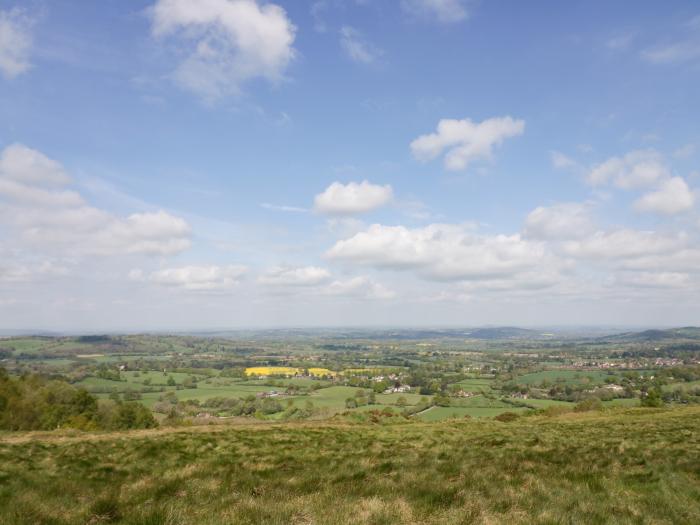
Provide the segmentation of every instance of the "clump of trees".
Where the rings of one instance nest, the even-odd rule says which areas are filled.
[[[36,374],[29,374],[14,378],[9,376],[4,368],[0,368],[0,430],[51,430],[59,428],[72,428],[84,430],[114,430],[156,427],[157,423],[149,410],[139,403],[110,400],[99,400],[85,390],[74,387],[64,381],[49,379]]]

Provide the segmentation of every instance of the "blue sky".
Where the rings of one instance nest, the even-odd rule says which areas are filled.
[[[700,9],[696,2],[506,2],[455,0],[338,0],[257,2],[253,0],[45,1],[0,1],[0,327],[87,330],[156,329],[295,325],[696,324],[700,281],[700,89]]]

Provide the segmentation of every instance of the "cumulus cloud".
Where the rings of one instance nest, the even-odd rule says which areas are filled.
[[[660,233],[652,231],[643,231],[628,229],[619,229],[611,231],[599,231],[582,239],[564,242],[563,248],[568,255],[575,257],[596,259],[635,258],[666,253],[676,252],[687,245],[687,236],[683,233],[673,235]]]
[[[125,217],[120,217],[89,205],[78,192],[69,188],[70,178],[60,164],[40,152],[19,144],[14,144],[4,149],[0,155],[0,222],[18,236],[20,242],[28,243],[38,250],[62,250],[73,255],[104,255],[127,254],[167,255],[177,253],[189,248],[191,231],[185,220],[163,211],[135,213]]]
[[[225,266],[209,265],[203,266],[187,266],[163,269],[150,273],[146,280],[160,285],[188,291],[203,292],[218,292],[228,290],[238,285],[241,277],[247,272],[246,266],[232,265]],[[128,276],[133,280],[144,280],[143,272],[139,270],[132,270]]]
[[[40,152],[27,147],[21,144],[16,143],[6,147],[0,156],[0,172],[3,178],[26,183],[45,183],[51,185],[62,185],[68,183],[70,179],[59,162],[49,158]]]
[[[0,10],[0,72],[8,79],[14,78],[26,72],[31,66],[29,59],[31,51],[33,38],[32,33],[33,20],[27,15],[25,11],[18,8],[7,10]]]
[[[679,243],[666,251],[657,251],[631,258],[625,259],[619,262],[619,269],[648,272],[665,272],[700,273],[700,249],[681,243]]]
[[[270,269],[258,278],[258,283],[268,286],[275,287],[300,287],[317,286],[327,281],[331,278],[331,274],[327,269],[315,266],[297,267],[287,267],[281,266]]]
[[[525,127],[525,122],[508,116],[491,118],[476,124],[468,119],[459,120],[451,119],[443,119],[439,121],[436,133],[420,136],[411,143],[410,147],[415,158],[420,161],[429,161],[441,155],[446,151],[444,162],[445,168],[449,170],[465,170],[474,160],[491,158],[494,146],[500,145],[506,138],[522,135]]]
[[[630,189],[651,186],[664,179],[670,177],[670,173],[660,154],[653,150],[637,150],[629,153],[622,157],[613,157],[594,167],[588,175],[587,180],[593,186],[600,186],[612,183],[616,186],[623,189]]]
[[[413,16],[417,16],[436,20],[441,23],[450,24],[460,22],[467,19],[469,15],[465,0],[402,0],[401,5],[405,12]]]
[[[9,283],[28,282],[40,280],[46,278],[53,278],[69,274],[69,269],[66,267],[49,260],[47,260],[39,264],[0,264],[0,282]]]
[[[430,280],[451,281],[503,278],[516,278],[520,273],[560,267],[560,262],[549,251],[544,243],[525,239],[519,235],[480,235],[471,225],[441,224],[432,224],[422,228],[407,228],[403,226],[389,226],[374,224],[367,229],[345,240],[338,241],[326,254],[328,259],[375,267],[379,269],[412,270],[422,277]]]
[[[314,210],[319,213],[331,215],[350,215],[364,213],[377,209],[391,202],[393,198],[393,191],[391,185],[375,185],[365,180],[360,183],[351,182],[347,184],[336,182],[332,183],[326,190],[315,197],[314,204]]]
[[[321,294],[333,296],[362,298],[375,299],[390,299],[395,297],[396,293],[383,285],[375,282],[367,277],[363,276],[359,276],[344,280],[335,280],[321,290]]]
[[[201,96],[208,101],[213,101],[225,96],[239,93],[244,83],[255,78],[264,78],[273,82],[280,80],[296,53],[293,47],[296,30],[283,8],[275,4],[260,4],[255,0],[204,0],[198,3],[187,0],[158,0],[152,9],[153,19],[153,34],[157,37],[174,36],[188,50],[186,58],[180,63],[174,74],[176,80],[183,87]]]
[[[538,207],[528,214],[525,223],[524,233],[526,237],[536,239],[550,239],[554,240],[573,239],[584,237],[595,229],[590,214],[590,205],[578,203],[563,203],[546,207]]]
[[[657,213],[671,215],[686,211],[692,208],[695,200],[693,193],[684,179],[680,177],[674,177],[661,183],[660,187],[656,190],[646,194],[636,201],[635,208],[640,211]]]
[[[614,284],[638,288],[683,288],[688,286],[691,282],[690,275],[686,273],[674,272],[623,272],[615,276]]]
[[[358,63],[369,64],[374,63],[383,52],[367,40],[361,32],[354,28],[349,26],[343,26],[340,31],[340,41],[342,49],[351,60]]]

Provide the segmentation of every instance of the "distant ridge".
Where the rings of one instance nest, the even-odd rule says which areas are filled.
[[[473,339],[485,339],[489,340],[494,339],[528,339],[545,337],[545,335],[540,331],[515,327],[486,327],[484,328],[479,328],[466,332],[466,337]]]
[[[601,340],[607,341],[632,342],[657,342],[675,340],[700,340],[700,327],[685,327],[666,329],[651,329],[638,332],[630,332],[617,334],[601,338]]]

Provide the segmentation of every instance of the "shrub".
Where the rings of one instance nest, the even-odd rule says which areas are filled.
[[[574,412],[598,411],[603,409],[603,405],[600,399],[596,397],[591,397],[578,402],[574,408]]]
[[[519,418],[519,414],[512,412],[504,412],[494,417],[495,420],[503,422],[511,422]]]

